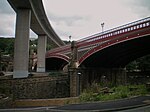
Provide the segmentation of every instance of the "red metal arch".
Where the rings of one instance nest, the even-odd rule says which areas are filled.
[[[150,28],[148,28],[142,31],[143,32],[133,33],[129,35],[122,35],[122,37],[120,38],[113,39],[96,47],[94,47],[94,48],[90,50],[82,56],[79,60],[79,65],[89,57],[95,53],[110,46],[112,46],[119,43],[134,39],[138,38],[142,38],[143,36],[150,35]]]
[[[69,62],[69,57],[63,54],[56,53],[58,54],[51,54],[46,56],[46,58],[57,58],[65,60],[67,62]]]

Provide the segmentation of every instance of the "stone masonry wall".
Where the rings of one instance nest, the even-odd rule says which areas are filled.
[[[58,77],[52,76],[53,77],[47,76],[39,77],[33,77],[18,79],[0,79],[0,85],[4,85],[8,87],[9,90],[6,90],[11,94],[12,94],[14,99],[42,99],[53,98],[68,97],[69,95],[69,84],[68,77],[66,76],[56,76]]]

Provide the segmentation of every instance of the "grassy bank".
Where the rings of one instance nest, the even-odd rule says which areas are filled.
[[[149,94],[149,92],[147,88],[146,89],[146,85],[133,85],[123,86],[119,86],[110,88],[104,87],[106,88],[102,88],[100,85],[96,84],[93,84],[92,86],[85,90],[83,92],[80,96],[80,98],[79,96],[81,102],[97,101],[103,101],[114,100],[118,99],[129,98],[135,96],[140,96],[144,95]]]

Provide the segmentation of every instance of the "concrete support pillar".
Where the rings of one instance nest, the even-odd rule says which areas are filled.
[[[38,61],[37,62],[37,72],[45,72],[45,55],[46,51],[47,37],[46,35],[39,35],[38,38],[38,42],[37,53],[37,57]]]
[[[28,77],[28,70],[29,54],[29,41],[30,27],[31,11],[28,9],[19,9],[21,10],[17,10],[16,25],[15,39],[14,58],[14,65],[13,78],[19,78]]]

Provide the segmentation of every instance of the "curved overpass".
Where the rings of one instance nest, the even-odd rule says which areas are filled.
[[[7,0],[14,10],[17,12],[18,9],[31,9],[32,13],[31,11],[31,24],[30,28],[38,35],[47,35],[57,46],[61,46],[64,45],[64,42],[60,39],[51,26],[49,22],[45,13],[43,5],[42,0]]]

